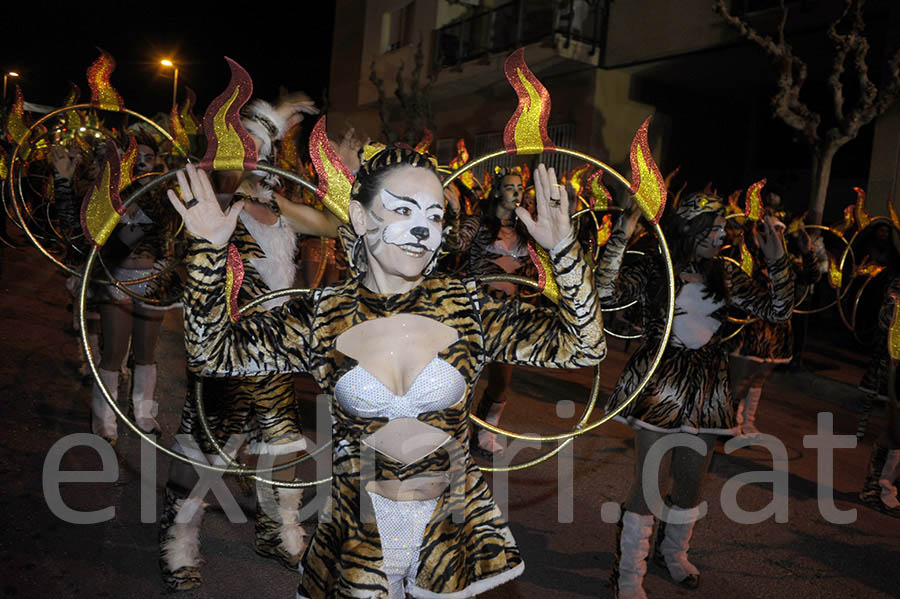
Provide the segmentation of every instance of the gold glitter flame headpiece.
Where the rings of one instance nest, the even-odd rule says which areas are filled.
[[[638,206],[646,219],[657,225],[665,208],[667,190],[663,177],[651,154],[648,139],[648,131],[649,123],[652,117],[648,117],[638,129],[631,145],[630,158],[632,173],[631,191]]]
[[[504,128],[504,143],[508,153],[525,154],[538,154],[547,149],[556,148],[546,132],[551,106],[550,94],[524,62],[524,48],[520,48],[509,55],[504,64],[504,70],[507,78],[518,96],[518,107]]]
[[[107,52],[98,48],[101,54],[99,58],[87,69],[87,78],[91,92],[91,104],[104,110],[119,111],[124,107],[123,99],[110,83],[109,79],[116,66],[114,58]]]
[[[7,121],[7,125],[6,129],[7,137],[13,144],[17,145],[23,141],[28,132],[28,128],[25,122],[24,115],[24,98],[21,90],[17,83],[15,87],[16,93],[14,102],[10,109]]]
[[[763,203],[761,195],[761,190],[765,185],[768,180],[764,178],[749,186],[746,191],[745,200],[744,216],[751,221],[759,221],[763,214]]]
[[[241,122],[240,111],[252,95],[252,81],[247,71],[232,59],[225,57],[231,71],[231,79],[225,91],[211,102],[206,111],[203,121],[203,130],[207,140],[207,151],[200,163],[200,167],[220,170],[252,170],[256,168],[257,160],[257,151],[252,138]]]
[[[345,223],[349,223],[349,204],[351,188],[354,180],[354,176],[333,148],[327,136],[326,127],[326,118],[323,114],[311,132],[309,143],[309,153],[318,177],[318,185],[316,193],[326,207]],[[363,151],[362,160],[368,160],[376,151],[366,157],[367,146]]]
[[[857,200],[855,206],[855,218],[860,230],[864,229],[872,223],[872,218],[866,207],[866,191],[858,187],[853,188],[857,195]]]
[[[89,191],[82,205],[81,216],[82,225],[85,236],[98,248],[104,244],[118,223],[125,210],[119,195],[121,176],[121,166],[117,147],[111,139],[107,139],[105,145],[105,154],[99,177]]]

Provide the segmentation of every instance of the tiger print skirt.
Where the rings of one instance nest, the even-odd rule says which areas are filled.
[[[643,391],[614,418],[637,428],[644,428],[660,432],[681,432],[732,435],[737,433],[735,409],[733,404],[728,373],[728,356],[725,346],[719,343],[710,343],[696,350],[671,345],[665,350],[661,363]],[[657,346],[655,342],[649,341],[638,349],[628,362],[607,404],[607,413],[622,407],[649,369]]]
[[[248,451],[252,454],[282,455],[304,449],[306,444],[301,430],[292,374],[276,374],[264,376],[229,378],[202,378],[203,407],[209,427],[219,445],[224,446],[233,435],[247,435],[243,442],[249,444]],[[204,454],[213,454],[217,452],[203,429],[196,404],[198,376],[188,373],[188,390],[178,434],[189,435]]]

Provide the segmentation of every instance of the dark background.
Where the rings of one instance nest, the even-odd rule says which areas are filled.
[[[281,4],[236,3],[239,10],[223,8],[224,3],[209,4],[184,2],[156,3],[7,3],[0,18],[4,21],[0,35],[0,68],[4,72],[15,70],[22,76],[17,80],[10,79],[8,95],[13,96],[13,81],[21,85],[26,101],[59,107],[68,93],[70,80],[81,88],[81,102],[91,99],[85,74],[88,67],[99,55],[98,46],[114,56],[118,65],[109,80],[123,98],[126,107],[148,116],[171,109],[173,69],[160,66],[161,58],[169,58],[179,65],[179,104],[184,100],[184,86],[190,86],[198,95],[197,117],[202,117],[204,107],[228,85],[229,70],[222,56],[229,56],[247,69],[254,81],[254,96],[274,101],[281,85],[290,91],[304,90],[321,106],[328,86],[334,11],[332,1]]]

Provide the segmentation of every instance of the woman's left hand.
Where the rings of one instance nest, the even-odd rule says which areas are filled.
[[[571,233],[571,221],[569,213],[569,198],[565,186],[558,185],[554,168],[547,169],[544,164],[540,164],[534,172],[535,199],[537,214],[537,218],[533,219],[529,213],[524,207],[520,206],[515,209],[516,214],[525,226],[529,233],[539,245],[548,250],[553,248]]]
[[[768,262],[772,262],[781,258],[785,254],[784,245],[784,241],[782,235],[773,225],[767,217],[763,217],[759,222],[760,227],[757,228],[756,241],[761,252]]]

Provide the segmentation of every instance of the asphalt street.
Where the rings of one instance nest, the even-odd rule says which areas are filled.
[[[142,452],[138,438],[120,423],[120,439],[112,460],[103,466],[100,454],[72,435],[89,432],[90,387],[78,377],[78,341],[72,332],[64,275],[31,248],[4,251],[0,276],[0,414],[5,425],[0,438],[0,508],[4,533],[0,539],[0,590],[4,597],[152,597],[164,594],[158,568],[157,518],[169,458],[154,449]],[[851,384],[860,373],[860,362],[810,354],[810,372],[777,372],[764,392],[758,425],[784,445],[786,494],[773,494],[771,453],[760,446],[727,451],[723,440],[718,444],[704,492],[709,512],[697,525],[690,557],[701,571],[701,589],[692,592],[673,585],[663,570],[651,563],[645,585],[651,597],[780,598],[900,598],[896,566],[900,561],[900,521],[864,507],[857,499],[873,439],[880,429],[880,407],[876,406],[866,439],[860,445],[827,452],[812,447],[818,421],[832,421],[835,435],[854,435],[858,394]],[[504,507],[526,563],[525,573],[517,580],[480,596],[487,599],[612,597],[607,581],[614,556],[615,527],[609,516],[626,495],[632,473],[632,430],[612,421],[582,436],[555,456],[534,467],[504,475],[488,475],[500,505]],[[226,482],[249,521],[232,523],[221,509],[213,509],[204,520],[202,540],[204,586],[183,597],[294,597],[298,574],[257,556],[253,549],[253,498],[231,477]],[[504,425],[519,432],[555,433],[570,430],[586,407],[594,372],[515,369]],[[179,310],[168,313],[157,353],[160,377],[157,389],[163,445],[171,445],[185,395],[184,351]],[[756,524],[738,524],[725,514],[728,494],[736,484],[739,507],[754,513],[776,500],[787,506],[780,522],[771,516]],[[306,435],[320,443],[327,432],[316,426],[318,389],[307,377],[296,376]],[[611,341],[611,352],[598,374],[601,401],[614,384],[628,353],[621,342]],[[95,524],[72,524],[52,498],[58,488],[61,502],[74,511],[115,508],[111,518]],[[61,460],[60,468],[97,482],[52,483],[53,466]],[[834,498],[834,506],[849,522],[836,524],[824,515],[819,497]],[[515,451],[514,464],[536,457],[549,446]],[[311,504],[328,493],[327,484],[308,490]],[[300,468],[305,481],[316,475],[313,459]],[[747,482],[735,477],[762,471],[760,482]],[[823,468],[825,453],[833,453],[833,468]],[[590,421],[603,415],[598,407]]]

